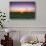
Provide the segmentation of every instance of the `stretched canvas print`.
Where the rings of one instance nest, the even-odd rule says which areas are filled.
[[[35,2],[10,2],[10,18],[13,19],[34,19],[35,18],[35,14],[36,10]]]

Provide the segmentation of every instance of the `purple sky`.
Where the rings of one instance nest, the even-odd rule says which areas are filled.
[[[13,6],[20,7],[24,7],[22,6],[27,7],[25,6],[30,7],[35,6],[35,3],[31,2],[10,2],[10,7],[15,7]]]

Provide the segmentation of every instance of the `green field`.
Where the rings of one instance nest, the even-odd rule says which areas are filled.
[[[22,13],[18,12],[10,12],[10,19],[34,19],[35,17],[35,12],[26,12]]]

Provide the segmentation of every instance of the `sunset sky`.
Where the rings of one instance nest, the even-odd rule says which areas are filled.
[[[10,12],[35,12],[35,4],[31,2],[11,2],[10,5]]]

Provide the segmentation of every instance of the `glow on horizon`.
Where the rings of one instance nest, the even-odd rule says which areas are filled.
[[[34,7],[30,8],[19,8],[11,7],[10,10],[10,12],[35,12],[35,8]]]

